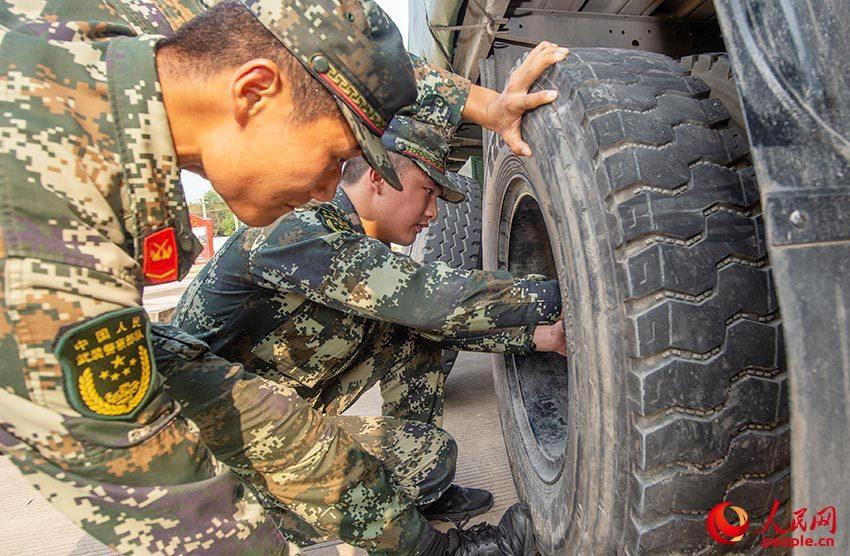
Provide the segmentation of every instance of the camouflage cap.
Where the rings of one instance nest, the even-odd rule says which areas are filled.
[[[387,149],[407,157],[414,161],[418,166],[443,189],[441,198],[448,202],[457,203],[467,199],[446,171],[446,163],[449,151],[448,145],[442,133],[433,125],[405,116],[396,116],[383,136],[382,140]]]
[[[415,100],[417,92],[415,79],[409,56],[404,47],[400,33],[392,21],[373,0],[240,0],[243,5],[332,93],[358,141],[367,160],[391,185],[400,190],[401,183],[379,138],[397,111]]]

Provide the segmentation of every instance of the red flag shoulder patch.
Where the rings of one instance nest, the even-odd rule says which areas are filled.
[[[154,285],[173,281],[178,278],[178,252],[174,227],[169,227],[147,235],[143,241],[143,261],[142,268],[146,285]]]

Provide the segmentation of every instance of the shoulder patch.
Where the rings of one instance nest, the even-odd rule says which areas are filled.
[[[55,352],[63,370],[66,394],[71,406],[82,415],[99,419],[132,419],[154,391],[155,364],[151,347],[149,325],[144,309],[137,307],[107,313],[71,328],[61,335],[56,345]]]
[[[179,266],[178,251],[174,227],[168,227],[148,235],[143,239],[143,259],[142,268],[146,286],[165,283],[177,280]]]
[[[316,209],[317,217],[327,229],[333,232],[350,232],[355,230],[352,224],[348,219],[326,206],[321,206]]]

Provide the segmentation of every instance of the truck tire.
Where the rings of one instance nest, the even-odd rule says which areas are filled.
[[[557,277],[562,290],[569,355],[492,356],[496,390],[507,451],[520,498],[530,505],[541,552],[548,554],[638,554],[662,552],[712,552],[724,548],[706,534],[705,518],[712,507],[726,499],[749,512],[751,532],[766,518],[774,500],[787,501],[790,492],[788,390],[779,313],[766,252],[758,192],[745,134],[706,85],[669,57],[648,52],[576,48],[564,62],[548,70],[532,90],[558,89],[558,100],[525,116],[522,131],[535,156],[517,158],[495,136],[487,135],[482,247],[485,267]],[[737,552],[754,548],[755,534],[733,545]]]
[[[481,269],[481,230],[482,192],[480,184],[470,177],[452,173],[450,177],[467,196],[467,200],[458,204],[438,202],[438,214],[434,221],[416,237],[413,243],[404,252],[418,262],[425,264],[438,261],[443,262],[454,268],[469,270]],[[441,360],[444,371],[447,375],[451,371],[458,355],[456,351],[444,350]]]
[[[733,121],[741,128],[746,128],[740,96],[735,83],[731,62],[725,53],[710,53],[683,57],[679,63],[694,76],[702,80],[711,90],[710,97],[716,98],[722,102],[729,112]]]

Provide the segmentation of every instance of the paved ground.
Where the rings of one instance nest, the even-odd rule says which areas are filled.
[[[496,522],[506,508],[517,500],[507,461],[495,402],[489,355],[462,353],[448,382],[444,426],[457,440],[459,447],[457,482],[461,485],[491,489],[496,499],[493,511],[470,523],[482,521]],[[40,497],[5,458],[0,457],[0,533],[0,553],[19,556],[34,555],[101,555],[112,554],[108,549],[79,529]],[[144,305],[149,309],[157,310],[174,304],[184,285],[174,284],[147,289]],[[377,389],[372,389],[348,411],[353,414],[376,415],[380,413],[380,397]],[[346,545],[334,543],[312,547],[304,551],[312,556],[366,554]]]

